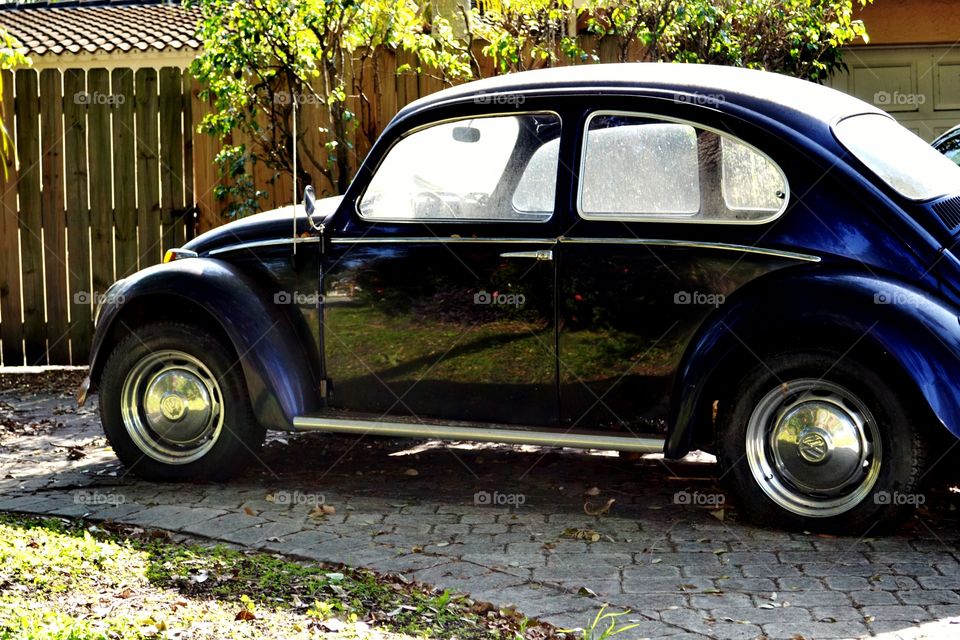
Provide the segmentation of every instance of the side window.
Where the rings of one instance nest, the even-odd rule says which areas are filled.
[[[766,156],[732,137],[686,123],[669,122],[646,116],[600,113],[590,117],[584,139],[579,206],[582,218],[687,221],[694,222],[767,221],[779,215],[786,207],[787,183],[781,170]]]
[[[359,213],[364,219],[388,221],[546,221],[553,213],[557,178],[560,118],[553,114],[521,114],[466,119],[440,124],[413,132],[394,145],[376,171],[359,204]]]

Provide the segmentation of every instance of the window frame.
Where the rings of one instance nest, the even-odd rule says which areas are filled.
[[[776,220],[784,214],[789,206],[791,195],[790,183],[782,167],[767,154],[755,146],[728,132],[690,120],[641,111],[619,110],[597,110],[589,113],[583,124],[580,140],[580,147],[575,206],[579,218],[588,221],[649,222],[676,224],[751,225],[767,224]],[[784,186],[784,197],[780,209],[763,218],[746,220],[703,218],[696,214],[659,214],[639,212],[635,213],[588,213],[584,211],[583,202],[587,140],[593,119],[601,116],[617,116],[643,118],[661,122],[691,126],[696,130],[710,131],[723,138],[728,138],[750,149],[771,163],[776,169],[782,179]],[[744,212],[757,211],[752,209],[729,209]]]
[[[547,115],[555,117],[560,125],[560,138],[562,142],[564,127],[563,119],[558,112],[550,110],[529,110],[525,111],[507,111],[449,117],[429,122],[410,129],[395,138],[381,155],[370,172],[370,176],[360,193],[353,200],[353,211],[359,219],[368,224],[455,224],[459,225],[472,224],[548,224],[557,218],[557,189],[560,184],[561,159],[557,162],[555,188],[553,196],[553,209],[548,216],[542,219],[476,218],[425,218],[421,219],[409,218],[372,218],[364,215],[360,209],[360,205],[374,178],[385,160],[397,144],[415,134],[434,127],[452,123],[496,117],[535,115]]]

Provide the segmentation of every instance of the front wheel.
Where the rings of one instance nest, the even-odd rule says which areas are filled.
[[[914,417],[909,414],[902,389],[894,389],[871,369],[848,358],[837,358],[823,352],[779,355],[747,374],[720,416],[719,456],[725,481],[730,484],[750,519],[762,523],[774,523],[790,528],[850,534],[886,529],[899,522],[922,497],[917,493],[924,459],[924,444]]]
[[[100,414],[106,435],[118,457],[131,470],[139,476],[153,480],[224,479],[236,473],[255,456],[264,439],[265,432],[252,414],[242,373],[231,348],[202,328],[172,323],[155,323],[143,327],[117,344],[104,367],[100,385]]]

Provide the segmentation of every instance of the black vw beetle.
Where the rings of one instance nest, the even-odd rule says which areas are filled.
[[[753,519],[795,527],[846,532],[893,523],[917,502],[919,483],[938,453],[960,433],[960,263],[953,249],[960,230],[960,169],[875,107],[822,86],[762,72],[691,65],[631,64],[542,70],[475,82],[431,95],[404,108],[381,135],[344,197],[314,200],[224,225],[167,254],[165,262],[115,283],[98,313],[88,388],[99,389],[102,424],[118,457],[136,473],[151,479],[225,478],[255,457],[266,429],[306,430],[663,453],[675,459],[696,448],[717,453],[723,475]]]

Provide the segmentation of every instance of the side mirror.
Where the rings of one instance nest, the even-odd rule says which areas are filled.
[[[453,139],[458,142],[471,143],[479,142],[481,135],[480,129],[469,126],[458,126],[453,129]]]
[[[305,187],[303,201],[305,211],[308,216],[312,216],[316,209],[315,202],[316,198],[314,189],[312,185],[308,185]]]

